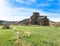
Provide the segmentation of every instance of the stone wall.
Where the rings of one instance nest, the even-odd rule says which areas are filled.
[[[48,20],[47,16],[39,16],[37,19],[37,24],[39,25],[48,26],[49,24],[49,18]]]

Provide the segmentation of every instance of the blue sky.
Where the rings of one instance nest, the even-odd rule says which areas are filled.
[[[5,20],[14,21],[18,21],[28,18],[32,15],[33,12],[38,12],[42,15],[46,15],[50,20],[55,21],[60,21],[60,0],[0,0],[0,20]]]

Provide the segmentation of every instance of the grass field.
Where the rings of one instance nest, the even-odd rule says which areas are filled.
[[[60,27],[50,27],[50,26],[16,26],[16,25],[15,26],[11,26],[11,29],[2,29],[2,26],[0,26],[0,46],[17,46],[15,41],[15,36],[16,35],[15,32],[14,33],[12,28],[14,27],[20,31],[21,35],[20,34],[22,41],[25,41],[25,43],[24,44],[29,44],[30,43],[32,46],[60,46]],[[27,32],[28,31],[32,33],[29,37],[25,36],[24,32]],[[27,46],[27,45],[26,45]],[[29,45],[28,46],[29,46]]]

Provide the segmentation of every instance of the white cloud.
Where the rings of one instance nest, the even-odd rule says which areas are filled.
[[[15,1],[22,2],[20,1],[25,2],[35,2],[37,0],[17,0]]]
[[[35,0],[15,0],[18,2],[29,5],[37,1]]]
[[[38,12],[42,15],[47,15],[50,20],[57,21],[57,20],[60,21],[60,19],[58,18],[53,18],[52,19],[52,15],[56,16],[54,15],[60,15],[60,14],[54,13],[43,12],[42,10],[39,10],[27,8],[22,7],[18,8],[14,8],[7,5],[7,1],[6,3],[5,0],[0,0],[0,20],[5,20],[14,21],[18,21],[22,20],[26,18],[29,18],[32,14],[34,12]],[[50,15],[51,17],[51,18],[49,17]]]
[[[22,14],[20,15],[19,11],[18,11],[18,9],[14,9],[14,8],[12,8],[7,5],[7,3],[5,2],[5,0],[0,0],[0,20],[9,20],[9,21],[13,21],[14,20],[14,21],[21,20],[24,18],[24,16],[21,16]],[[17,16],[17,15],[20,15],[20,16]],[[23,13],[21,12],[21,13]]]
[[[17,21],[27,18],[32,15],[32,12],[37,11],[39,10],[25,8],[13,8],[7,5],[8,4],[4,1],[6,0],[0,0],[0,20],[7,20],[11,21],[15,20],[13,21],[19,20]]]
[[[60,22],[60,18],[50,18],[51,21]]]

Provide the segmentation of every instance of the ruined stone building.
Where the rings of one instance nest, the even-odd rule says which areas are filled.
[[[39,16],[41,15],[37,12],[34,12],[32,16],[28,19],[26,19],[20,22],[22,24],[32,25],[36,25],[47,26],[49,25],[49,18],[48,20],[47,16]]]
[[[49,18],[48,20],[47,16],[40,16],[38,12],[34,12],[32,16],[31,16],[29,20],[29,24],[35,25],[39,25],[48,26],[49,24]]]

